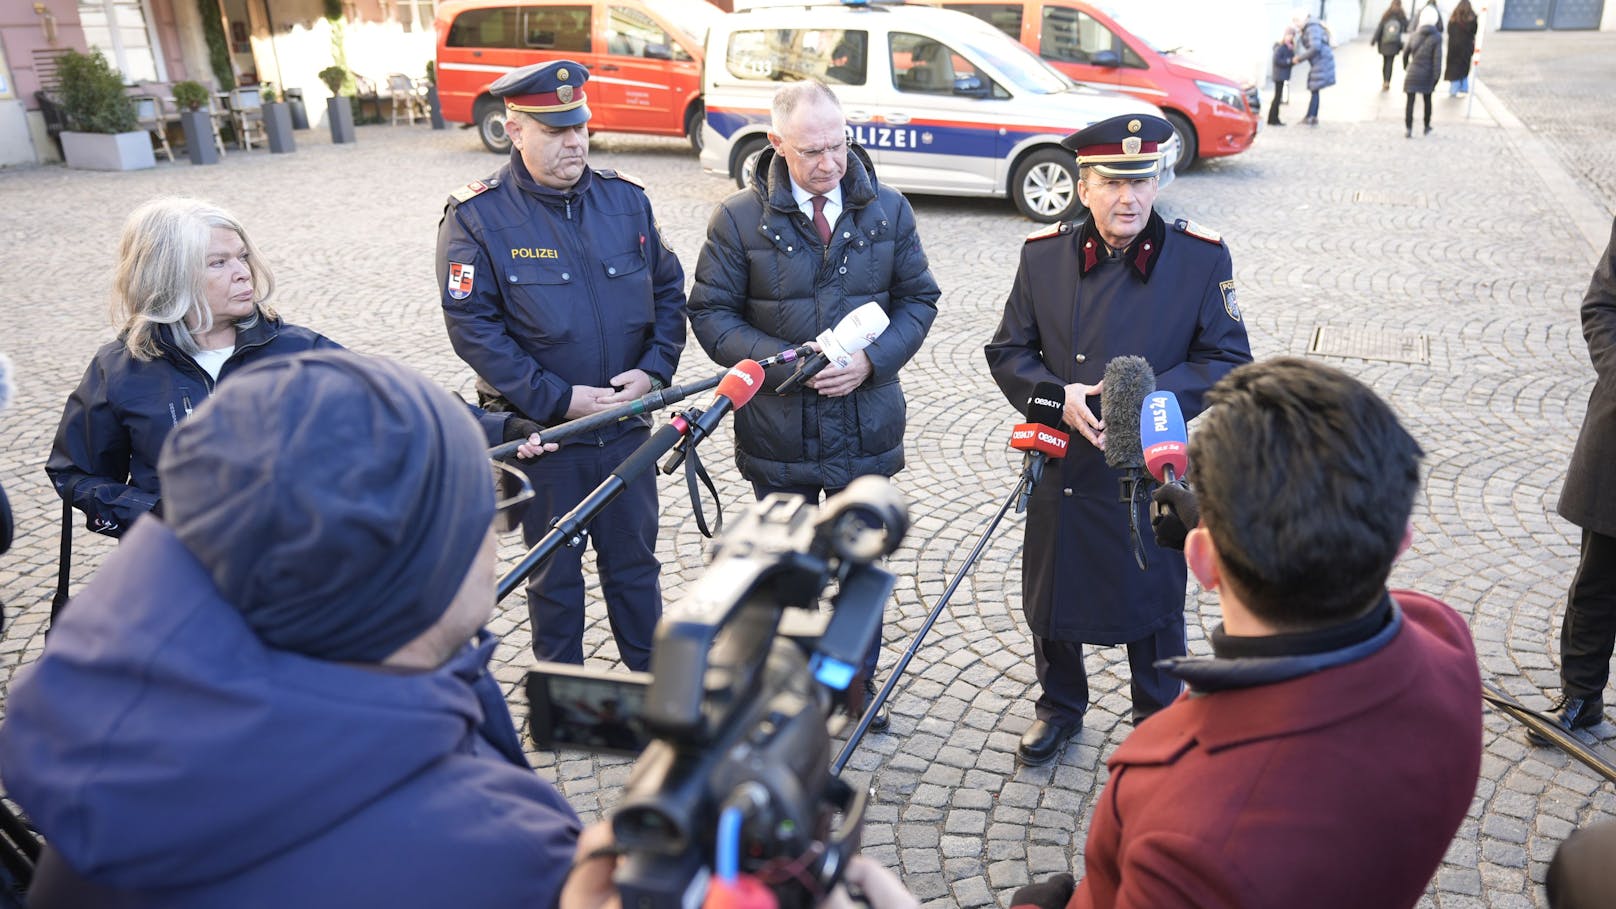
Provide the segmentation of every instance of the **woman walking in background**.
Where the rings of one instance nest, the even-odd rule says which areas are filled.
[[[1404,50],[1404,37],[1408,29],[1408,17],[1402,5],[1402,0],[1393,0],[1382,15],[1370,44],[1375,47],[1383,58],[1383,91],[1388,91],[1396,57]]]
[[[1450,98],[1468,93],[1470,89],[1470,73],[1479,21],[1470,0],[1460,0],[1449,19],[1445,79],[1450,82]]]
[[[1406,104],[1405,117],[1406,136],[1412,138],[1413,116],[1416,94],[1424,98],[1424,135],[1431,133],[1431,97],[1439,77],[1442,58],[1442,36],[1439,30],[1441,20],[1431,21],[1423,9],[1418,27],[1408,44],[1404,59]]]
[[[1277,126],[1285,125],[1279,118],[1279,107],[1283,100],[1287,84],[1291,76],[1295,54],[1295,28],[1287,26],[1280,41],[1274,45],[1271,74],[1274,85],[1274,94],[1269,110],[1267,121],[1268,125]]]

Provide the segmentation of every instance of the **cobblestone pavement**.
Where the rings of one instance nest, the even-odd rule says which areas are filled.
[[[1504,99],[1513,113],[1548,144],[1567,171],[1610,212],[1616,212],[1616,124],[1610,116],[1610,91],[1616,83],[1616,32],[1502,32],[1485,37],[1479,72],[1482,82]]]
[[[1303,354],[1317,326],[1427,334],[1429,365],[1331,358],[1387,396],[1426,448],[1428,476],[1415,516],[1416,542],[1392,579],[1448,600],[1471,620],[1485,675],[1538,707],[1554,687],[1558,613],[1577,552],[1572,529],[1552,510],[1593,378],[1576,315],[1594,255],[1530,181],[1504,128],[1442,107],[1434,135],[1409,141],[1373,83],[1376,62],[1361,44],[1342,48],[1343,84],[1326,92],[1321,126],[1267,129],[1249,154],[1208,164],[1163,192],[1160,208],[1219,229],[1229,241],[1256,354]],[[54,575],[58,506],[41,469],[63,402],[97,345],[112,336],[102,313],[120,220],[133,205],[159,192],[208,196],[238,211],[278,272],[282,313],[361,351],[397,356],[457,391],[470,392],[471,374],[450,352],[438,310],[432,263],[434,228],[447,191],[496,167],[470,132],[361,127],[357,146],[335,147],[305,132],[296,155],[232,154],[218,167],[167,166],[123,176],[41,168],[0,172],[0,238],[11,266],[0,272],[0,345],[16,360],[20,393],[0,432],[0,474],[18,513],[20,542],[0,563],[0,593],[13,617],[0,640],[0,685],[38,655]],[[1031,714],[1032,652],[1019,615],[1020,521],[1009,520],[922,647],[895,698],[891,733],[869,737],[847,774],[876,792],[864,838],[867,853],[898,870],[929,907],[1003,905],[1015,886],[1056,871],[1080,869],[1088,815],[1104,778],[1104,759],[1129,731],[1123,651],[1093,647],[1088,658],[1095,702],[1084,731],[1051,766],[1018,769],[1013,749]],[[1033,227],[1001,202],[917,197],[918,224],[944,294],[932,335],[903,377],[910,397],[909,470],[899,479],[913,500],[914,530],[892,565],[900,580],[888,614],[883,672],[895,663],[1016,476],[1006,437],[1015,415],[988,378],[980,349],[996,323],[1023,236]],[[1558,751],[1528,748],[1513,721],[1488,713],[1485,760],[1475,802],[1422,906],[1513,907],[1540,904],[1541,882],[1555,846],[1576,825],[1616,816],[1616,794]],[[731,186],[701,172],[681,142],[598,136],[593,158],[644,177],[669,240],[691,269],[711,208]],[[630,768],[624,759],[535,752],[534,762],[588,818],[613,804]],[[705,558],[682,488],[664,483],[661,548],[670,599],[699,574]],[[496,658],[515,713],[527,714],[518,686],[528,657],[524,609],[509,601],[492,625],[505,639]],[[749,497],[718,439],[707,446],[726,509],[733,514]],[[1190,650],[1204,654],[1216,603],[1192,588],[1188,601]],[[586,646],[591,666],[617,666],[602,609],[592,605]],[[79,533],[74,582],[83,584],[110,546]],[[692,343],[679,377],[707,375],[712,369]]]

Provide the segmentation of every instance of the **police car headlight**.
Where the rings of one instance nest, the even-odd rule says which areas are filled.
[[[1196,84],[1202,93],[1213,100],[1239,110],[1244,108],[1240,92],[1236,87],[1218,83],[1196,80]]]

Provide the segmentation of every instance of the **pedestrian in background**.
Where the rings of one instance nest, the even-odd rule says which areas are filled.
[[[1295,41],[1296,31],[1294,27],[1287,26],[1280,41],[1274,44],[1271,75],[1274,85],[1274,96],[1270,106],[1267,123],[1273,126],[1284,126],[1279,117],[1279,107],[1283,100],[1286,86],[1291,76],[1295,54]]]
[[[1405,114],[1406,137],[1412,138],[1413,118],[1416,95],[1423,98],[1423,114],[1424,134],[1428,135],[1432,130],[1431,121],[1432,112],[1431,97],[1439,77],[1442,57],[1442,38],[1439,21],[1432,21],[1422,9],[1418,27],[1408,44],[1404,57],[1406,105]]]
[[[1449,19],[1445,79],[1450,82],[1450,98],[1470,92],[1470,74],[1478,27],[1478,20],[1470,0],[1460,0]]]
[[[1311,96],[1303,122],[1312,125],[1317,125],[1321,91],[1335,84],[1335,63],[1329,30],[1317,17],[1300,11],[1293,22],[1298,31],[1299,49],[1294,58],[1294,63],[1309,62],[1310,66],[1307,83]]]
[[[1403,8],[1401,0],[1392,0],[1380,20],[1371,42],[1383,58],[1383,92],[1389,91],[1396,56],[1404,50],[1404,38],[1408,28],[1408,17]]]

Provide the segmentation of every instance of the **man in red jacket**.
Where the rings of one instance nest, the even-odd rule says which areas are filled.
[[[1191,444],[1191,473],[1201,518],[1184,542],[1188,565],[1203,586],[1217,592],[1225,622],[1210,634],[1213,657],[1179,657],[1170,663],[1190,691],[1139,727],[1109,759],[1110,779],[1095,808],[1085,853],[1085,876],[1073,893],[1069,876],[1022,889],[1016,906],[1121,907],[1411,907],[1420,899],[1472,801],[1481,758],[1481,683],[1466,622],[1448,606],[1419,593],[1386,591],[1385,583],[1395,558],[1407,547],[1421,450],[1375,393],[1341,372],[1308,361],[1284,357],[1238,368],[1209,391],[1209,411]]]

